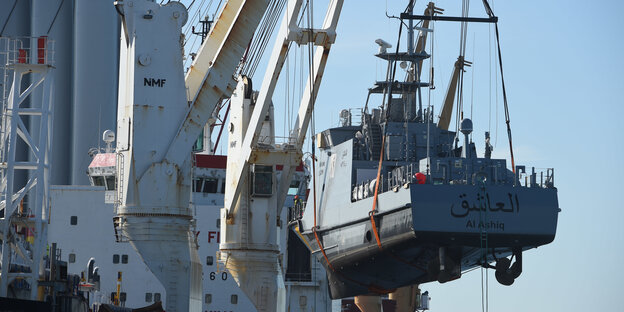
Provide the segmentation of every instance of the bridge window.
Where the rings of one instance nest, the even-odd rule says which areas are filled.
[[[211,178],[201,177],[203,178],[198,178],[194,179],[193,191],[199,193],[217,193],[218,191],[218,185],[219,180],[216,178]]]
[[[203,183],[203,179],[199,178],[195,178],[197,179],[194,179],[194,183],[193,190],[195,192],[201,192]]]
[[[160,302],[161,300],[161,294],[159,293],[154,293],[154,302]]]
[[[145,296],[145,302],[152,302],[152,293],[146,293]]]
[[[121,261],[123,264],[127,264],[128,262],[128,255],[124,254],[123,256],[122,254]]]
[[[120,260],[120,256],[118,254],[114,254],[113,257],[113,262],[114,264],[118,264]]]
[[[204,181],[202,191],[204,193],[217,193],[218,180],[214,178],[205,178]]]
[[[107,190],[115,190],[116,188],[116,181],[115,176],[107,176],[105,177],[106,181],[106,186]]]
[[[95,186],[105,186],[105,181],[103,176],[92,176],[93,184]]]

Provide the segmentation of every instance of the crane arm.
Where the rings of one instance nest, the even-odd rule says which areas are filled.
[[[465,66],[470,66],[470,62],[464,60],[463,56],[459,56],[454,66],[454,70],[450,81],[446,95],[445,95],[443,107],[439,118],[438,125],[439,129],[448,130],[451,119],[454,101],[455,101],[455,95],[459,78],[460,71],[462,71]]]
[[[302,29],[297,26],[297,20],[301,6],[301,1],[289,2],[287,14],[278,35],[284,41],[275,45],[268,68],[272,69],[266,72],[261,89],[246,132],[243,141],[238,143],[242,146],[241,154],[238,161],[229,170],[233,170],[225,195],[225,207],[228,213],[228,220],[233,221],[233,217],[236,213],[235,209],[237,200],[240,195],[242,186],[246,178],[245,173],[249,167],[250,162],[273,162],[285,165],[280,184],[289,183],[292,171],[299,164],[301,157],[301,150],[318,90],[331,44],[335,41],[337,24],[343,1],[339,0],[332,3],[327,13],[322,29]],[[318,46],[314,58],[314,72],[310,74],[313,79],[312,83],[308,82],[300,107],[294,134],[294,145],[285,145],[281,149],[267,153],[256,148],[262,123],[267,113],[274,89],[285,60],[290,42],[305,44],[312,42]],[[278,203],[283,203],[287,186],[280,185],[278,191],[280,195]],[[310,85],[314,86],[311,92]]]
[[[188,155],[179,151],[190,150],[195,141],[221,99],[230,97],[236,85],[233,74],[252,37],[255,30],[268,6],[268,0],[251,1],[239,0],[230,0],[225,6],[209,35],[207,39],[201,47],[185,78],[190,107],[167,152],[166,158],[171,162],[180,164],[187,159]]]
[[[210,117],[218,100],[231,94],[234,82],[232,76],[270,0],[231,0],[226,3],[219,19],[188,74],[184,77],[182,59],[183,52],[181,30],[188,17],[187,9],[179,2],[171,1],[164,5],[148,0],[116,0],[115,5],[122,19],[123,34],[121,38],[120,53],[117,147],[117,194],[118,202],[114,224],[123,238],[127,239],[165,288],[167,297],[167,311],[201,311],[201,266],[191,232],[192,212],[189,207],[191,172],[189,152],[195,140]]]
[[[422,27],[426,31],[421,31],[417,42],[416,49],[415,48],[416,53],[420,53],[424,52],[426,45],[427,40],[427,36],[430,20],[423,20]],[[432,16],[435,14],[440,14],[445,10],[435,7],[434,2],[429,2],[428,5],[423,14],[425,16]],[[422,59],[418,63],[418,74],[417,81],[420,81],[420,78],[422,70]]]

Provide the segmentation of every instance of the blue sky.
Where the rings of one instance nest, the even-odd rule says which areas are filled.
[[[624,105],[622,94],[624,60],[621,56],[624,4],[618,1],[495,1],[491,6],[498,17],[516,163],[543,168],[554,167],[560,208],[557,236],[553,243],[524,253],[524,272],[510,288],[496,283],[493,272],[489,272],[489,306],[491,311],[622,311],[618,298],[624,273],[619,267],[624,253],[624,206],[622,202],[624,167],[621,160]],[[366,99],[366,90],[376,79],[383,80],[386,64],[372,56],[378,51],[374,39],[381,38],[395,45],[398,26],[397,21],[387,19],[384,13],[397,14],[403,10],[407,1],[360,0],[345,2],[338,29],[338,38],[331,52],[316,105],[315,132],[338,124],[338,113],[341,109],[362,107]],[[496,102],[494,50],[490,59],[487,24],[471,24],[469,28],[466,59],[474,62],[474,66],[466,72],[464,105],[466,112],[470,106],[473,89],[474,137],[479,154],[483,152],[483,132],[489,129],[496,140],[494,156],[509,158],[504,121],[501,90]],[[477,270],[464,275],[460,280],[445,284],[431,283],[420,286],[432,295],[432,311],[481,311],[481,276]],[[431,102],[438,112],[459,48],[459,24],[438,22],[435,26],[435,90]],[[276,109],[277,135],[283,134],[285,84],[282,80],[273,98]],[[446,9],[445,15],[460,16],[461,1],[436,1],[437,6]],[[327,1],[314,1],[316,25],[320,25]],[[473,1],[470,8],[471,16],[486,16],[480,1]],[[415,13],[420,14],[426,5],[426,1],[417,1]],[[259,69],[254,86],[259,84],[263,73]],[[291,86],[299,83],[297,79],[290,79]],[[496,45],[492,36],[491,47]]]
[[[621,198],[624,173],[624,166],[619,158],[622,153],[623,107],[622,92],[624,61],[621,56],[624,4],[616,1],[584,2],[578,1],[496,1],[493,5],[494,12],[500,19],[499,26],[516,162],[543,168],[554,166],[561,210],[556,238],[553,243],[525,253],[523,273],[510,288],[496,283],[493,272],[489,272],[489,306],[491,311],[622,311],[618,298],[624,274],[619,268],[624,252],[624,205]],[[345,1],[339,25],[337,41],[331,52],[316,106],[316,132],[337,124],[339,110],[345,107],[362,107],[366,99],[366,89],[372,85],[374,79],[382,79],[385,64],[372,56],[378,50],[373,40],[380,38],[395,44],[398,24],[385,18],[386,4],[390,14],[397,13],[404,8],[406,1]],[[491,122],[492,136],[498,134],[495,155],[507,158],[508,152],[502,104],[502,93],[499,88],[498,126],[496,130],[496,102],[494,98],[490,117],[488,25],[471,24],[468,30],[467,59],[475,62],[466,74],[464,108],[469,107],[473,70],[475,79],[473,109],[475,125],[475,141],[480,154],[483,149],[483,133]],[[431,283],[420,286],[432,295],[432,311],[481,311],[481,276],[477,270],[463,276],[460,280],[445,284]],[[459,23],[438,23],[436,29],[434,66],[437,89],[431,103],[440,106],[459,47]],[[445,15],[457,16],[461,14],[461,1],[437,1],[436,6],[446,9]],[[472,1],[471,15],[484,17],[481,1]],[[417,1],[416,11],[419,15],[426,5],[426,1]],[[316,1],[316,15],[321,16],[325,5]],[[280,96],[274,96],[275,105],[279,107]]]

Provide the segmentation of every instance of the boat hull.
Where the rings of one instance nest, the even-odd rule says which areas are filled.
[[[379,238],[378,244],[369,213],[374,198],[369,198],[352,203],[362,210],[358,215],[348,214],[351,218],[341,219],[338,225],[327,227],[320,226],[316,232],[323,247],[322,252],[312,231],[303,231],[303,237],[327,269],[332,299],[358,295],[390,292],[399,287],[438,280],[448,281],[439,277],[440,249],[444,248],[443,258],[447,267],[452,266],[459,268],[460,272],[484,264],[484,254],[487,262],[512,254],[512,250],[524,250],[550,243],[554,240],[559,209],[556,189],[516,187],[505,185],[476,186],[472,185],[429,185],[409,184],[403,187],[379,195],[379,210],[374,216]],[[325,209],[352,209],[355,207],[325,207]],[[402,203],[402,206],[389,206],[388,203]]]

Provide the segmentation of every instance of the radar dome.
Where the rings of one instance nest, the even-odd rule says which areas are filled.
[[[115,141],[115,133],[111,130],[106,130],[103,132],[102,139],[105,143],[111,143]]]
[[[473,125],[472,121],[469,118],[465,118],[461,121],[460,126],[460,130],[463,134],[467,135],[470,134],[473,130]]]

